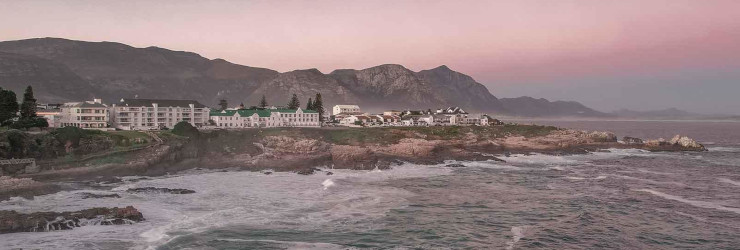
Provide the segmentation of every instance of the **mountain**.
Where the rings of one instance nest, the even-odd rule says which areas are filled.
[[[531,97],[523,96],[524,97],[512,98],[502,98],[500,100],[506,110],[512,115],[526,117],[588,117],[603,118],[612,116],[612,115],[594,110],[585,106],[580,103],[572,101],[550,101],[544,98],[536,99]]]
[[[238,65],[222,59],[209,59],[192,52],[175,51],[157,47],[137,48],[116,42],[94,42],[78,41],[56,38],[32,39],[0,42],[0,86],[20,93],[28,85],[33,85],[37,98],[42,102],[82,101],[93,97],[102,98],[105,102],[114,103],[123,98],[194,99],[213,107],[221,99],[226,99],[233,107],[242,102],[247,106],[256,105],[264,94],[270,105],[285,105],[293,94],[297,94],[304,106],[307,99],[321,92],[326,109],[337,104],[358,104],[368,111],[378,111],[386,109],[422,109],[458,106],[468,111],[525,116],[603,116],[604,114],[574,102],[554,102],[526,97],[498,99],[484,86],[469,76],[452,70],[446,66],[415,72],[400,65],[387,64],[360,70],[342,69],[325,74],[316,69],[297,70],[283,73],[268,69]]]

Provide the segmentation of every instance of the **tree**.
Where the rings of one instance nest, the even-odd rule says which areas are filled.
[[[219,102],[218,106],[222,107],[221,108],[221,110],[226,110],[228,108],[228,104],[226,100],[225,99],[221,99]]]
[[[35,99],[33,94],[33,90],[31,86],[28,86],[25,91],[23,96],[23,100],[20,107],[20,117],[23,118],[29,118],[36,117],[36,99]]]
[[[290,109],[298,109],[300,107],[300,103],[298,98],[296,94],[293,94],[293,95],[290,101],[287,106],[289,110]]]
[[[317,93],[313,103],[313,109],[319,113],[319,121],[323,121],[324,119],[324,111],[322,98],[320,93]]]
[[[181,121],[176,124],[171,131],[173,134],[193,138],[198,138],[200,134],[197,128],[193,127],[190,123],[185,121]]]
[[[12,123],[12,119],[16,118],[19,107],[15,93],[13,91],[7,90],[0,88],[0,125],[4,126],[8,125]]]
[[[309,98],[306,106],[306,110],[313,110],[313,105],[312,98]]]
[[[266,100],[266,97],[263,95],[260,101],[259,106],[259,107],[264,108],[268,106],[268,104]]]

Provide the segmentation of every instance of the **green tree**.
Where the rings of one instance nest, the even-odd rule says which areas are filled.
[[[266,97],[263,95],[259,103],[259,107],[262,108],[264,108],[268,106],[268,104],[266,100]]]
[[[171,131],[172,133],[177,135],[184,136],[192,138],[196,138],[199,137],[200,133],[199,133],[198,129],[193,126],[188,122],[184,121],[181,121],[175,125]]]
[[[312,98],[309,98],[306,106],[306,110],[313,110],[313,105]]]
[[[290,101],[287,106],[289,110],[290,109],[298,109],[300,107],[300,103],[298,98],[296,94],[293,94],[293,95]]]
[[[32,86],[28,86],[25,91],[23,96],[23,100],[20,107],[20,116],[22,119],[25,118],[31,118],[36,117],[36,101],[38,101],[34,98]]]
[[[313,103],[313,109],[319,113],[319,121],[323,121],[324,119],[324,110],[322,98],[320,93],[317,93]]]
[[[219,102],[218,106],[222,107],[221,108],[221,110],[226,110],[228,108],[228,104],[226,100],[225,99],[221,99]]]
[[[19,107],[15,93],[13,91],[7,90],[0,88],[0,125],[4,126],[8,125],[12,123],[12,119],[16,118]]]

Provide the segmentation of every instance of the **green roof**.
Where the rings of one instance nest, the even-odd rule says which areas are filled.
[[[269,117],[272,112],[287,113],[296,113],[297,109],[241,109],[239,110],[223,110],[225,111],[214,110],[210,112],[210,116],[234,116],[237,112],[240,117],[247,117],[257,114],[261,117]],[[317,113],[316,111],[310,110],[301,110],[305,113]]]

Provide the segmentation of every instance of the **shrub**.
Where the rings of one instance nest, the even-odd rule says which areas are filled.
[[[190,123],[183,121],[181,121],[175,125],[171,131],[172,133],[176,135],[188,137],[195,138],[199,137],[200,134],[197,128],[193,127]]]

